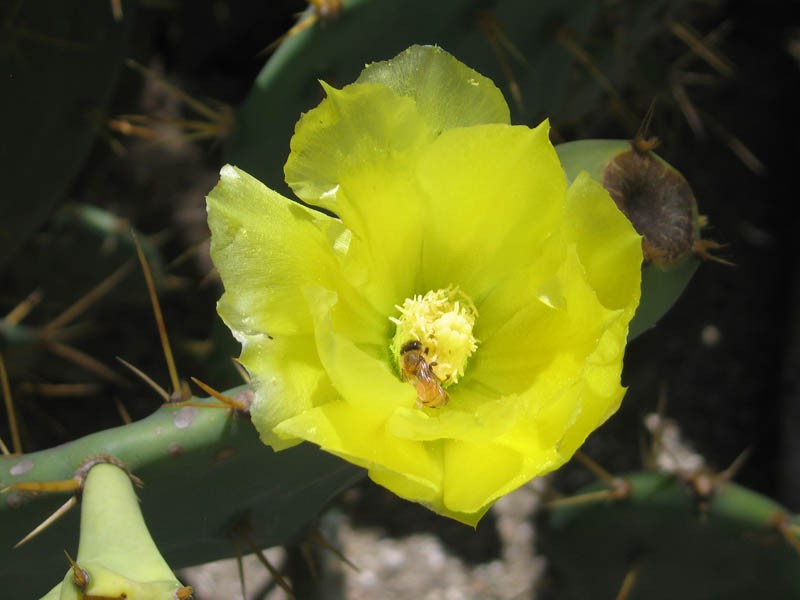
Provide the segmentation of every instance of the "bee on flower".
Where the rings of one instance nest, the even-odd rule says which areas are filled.
[[[446,405],[449,398],[433,368],[438,363],[434,362],[428,363],[426,358],[427,348],[423,348],[422,343],[418,340],[411,340],[401,347],[401,371],[404,380],[412,382],[417,392],[418,402],[422,405],[433,408],[440,408]]]

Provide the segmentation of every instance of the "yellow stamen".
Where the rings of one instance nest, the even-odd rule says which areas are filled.
[[[422,344],[426,360],[444,386],[448,386],[458,382],[465,372],[467,361],[476,349],[478,342],[472,334],[478,313],[473,301],[456,286],[451,285],[443,289],[429,291],[423,295],[418,295],[405,299],[402,305],[396,306],[400,313],[400,318],[390,317],[391,321],[398,326],[390,347],[391,352],[398,364],[402,348],[408,341],[417,340]]]

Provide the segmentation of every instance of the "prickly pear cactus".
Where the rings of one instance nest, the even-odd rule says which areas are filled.
[[[236,554],[234,539],[244,531],[258,548],[295,541],[336,494],[364,476],[364,471],[306,444],[276,453],[261,444],[246,411],[221,410],[212,399],[195,400],[215,407],[165,405],[141,421],[92,434],[48,450],[0,458],[0,515],[3,542],[0,546],[0,579],[4,592],[15,597],[137,597],[135,588],[91,588],[80,578],[83,569],[96,581],[118,566],[94,562],[83,541],[97,523],[81,524],[75,510],[17,549],[10,548],[74,495],[71,490],[48,494],[30,483],[73,480],[84,459],[93,454],[111,455],[145,483],[136,493],[154,542],[169,567],[159,564],[154,577],[133,579],[162,582],[170,595],[182,589],[170,570]],[[546,116],[569,121],[594,110],[604,91],[589,78],[576,85],[573,67],[585,60],[575,39],[588,31],[603,5],[595,0],[487,3],[482,1],[345,0],[341,13],[287,38],[260,72],[246,101],[236,110],[235,129],[225,146],[226,158],[280,189],[289,141],[298,115],[320,102],[319,78],[338,88],[354,80],[365,64],[389,58],[414,43],[437,43],[496,82],[510,100],[512,122],[536,124]],[[636,581],[625,598],[798,597],[797,554],[790,542],[797,521],[773,501],[731,484],[700,503],[685,482],[673,476],[647,473],[626,476],[627,495],[614,501],[553,509],[546,515],[544,548],[565,597],[614,597],[628,576]],[[1,162],[23,175],[13,180],[10,196],[27,198],[0,212],[0,266],[47,215],[87,153],[97,113],[101,113],[122,58],[135,6],[123,1],[126,18],[118,24],[104,2],[77,12],[51,1],[45,9],[30,2],[15,2],[6,16],[13,39],[2,47],[15,90],[0,101],[20,117],[10,128]],[[570,181],[584,170],[605,186],[644,238],[643,300],[630,328],[630,338],[653,326],[678,297],[709,247],[700,236],[702,221],[688,187],[677,172],[637,142],[588,141],[556,147]],[[105,491],[129,481],[103,484],[103,466],[84,497],[84,518],[114,499]],[[35,347],[37,331],[3,324],[0,351],[13,344]],[[643,188],[665,186],[667,199],[642,221],[637,221]],[[90,209],[79,216],[82,226],[108,228],[107,219]],[[32,82],[21,77],[42,64],[53,70],[53,76]],[[661,245],[664,231],[650,226],[664,215],[676,235]],[[606,65],[615,63],[610,42],[596,56]],[[51,98],[66,91],[77,94],[51,111]],[[226,393],[247,403],[252,391],[244,387]],[[612,74],[612,84],[624,81],[624,65]],[[75,558],[65,577],[64,548]],[[50,19],[32,26],[37,8]],[[40,166],[44,147],[48,166]],[[59,47],[58,58],[47,53]]]
[[[301,537],[310,520],[331,498],[363,476],[362,471],[306,445],[276,455],[262,445],[247,418],[235,418],[218,408],[164,407],[148,418],[126,426],[99,432],[60,447],[20,456],[0,456],[0,487],[31,481],[41,482],[71,479],[85,457],[97,454],[113,455],[145,483],[139,493],[145,517],[155,541],[169,565],[176,569],[236,554],[230,535],[243,526],[257,545],[263,549]],[[72,548],[77,537],[76,515],[70,515],[17,549],[11,548],[68,498],[62,494],[38,494],[16,489],[0,496],[5,544],[0,549],[0,579],[21,595],[39,593],[45,573],[52,579],[65,568],[62,548]]]

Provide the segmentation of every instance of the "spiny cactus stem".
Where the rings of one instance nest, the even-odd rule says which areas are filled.
[[[82,502],[81,533],[78,556],[78,562],[96,560],[108,568],[132,578],[144,581],[159,579],[170,579],[174,576],[153,542],[142,517],[129,473],[113,462],[89,462]]]
[[[616,477],[611,474],[582,451],[578,450],[574,456],[600,479],[606,483],[611,489],[612,497],[619,498],[624,498],[631,492],[630,484],[622,478]]]
[[[240,535],[250,549],[257,557],[259,561],[269,572],[279,586],[286,592],[290,599],[294,600],[295,597],[291,588],[276,568],[268,560],[261,549],[255,544],[250,536],[245,532],[241,532]]]
[[[249,413],[251,402],[252,404],[253,394],[244,394],[240,393],[233,397],[226,396],[194,377],[189,378],[204,391],[227,406],[242,413]]]
[[[16,543],[13,547],[15,549],[21,546],[49,527],[70,510],[74,506],[77,504],[78,500],[77,496],[73,495],[60,507],[57,509],[41,523]]]
[[[603,501],[617,500],[625,498],[629,492],[624,493],[620,490],[598,490],[600,491],[590,492],[573,496],[560,498],[546,502],[543,506],[546,508],[559,508]]]
[[[173,389],[173,395],[180,395],[181,391],[181,386],[168,338],[161,308],[155,290],[155,288],[150,269],[140,244],[134,232],[131,230],[139,259],[146,282],[159,334]]]
[[[36,492],[73,492],[74,494],[69,500],[18,542],[14,547],[19,547],[37,535],[57,520],[75,505],[82,492],[88,472],[94,466],[101,463],[110,463],[125,471],[132,482],[139,487],[143,486],[142,481],[131,473],[124,463],[112,456],[106,455],[91,455],[82,461],[81,465],[77,468],[73,477],[67,480],[39,482],[33,481],[17,483],[0,490],[0,494],[13,490]]]
[[[149,417],[126,426],[110,429],[92,434],[61,447],[44,450],[18,457],[8,457],[3,460],[29,465],[17,475],[12,474],[12,480],[19,478],[8,489],[23,489],[32,483],[41,486],[40,481],[69,480],[69,492],[79,486],[74,480],[76,467],[100,453],[114,456],[132,471],[137,471],[144,465],[149,465],[170,455],[170,448],[180,448],[185,451],[203,447],[209,439],[213,439],[232,428],[249,427],[249,423],[233,426],[229,418],[214,411],[193,409],[197,414],[186,415],[172,405],[166,405]],[[216,401],[196,399],[199,405],[214,406]],[[141,440],[153,437],[153,443],[142,445]]]
[[[19,324],[41,300],[43,296],[41,288],[37,288],[32,292],[22,301],[9,312],[2,320],[5,326],[11,326]]]
[[[617,595],[615,600],[625,600],[629,597],[637,578],[641,560],[636,560],[635,562],[627,572],[624,578],[618,594]]]
[[[127,598],[142,598],[165,600],[188,600],[193,592],[191,587],[181,585],[161,555],[151,537],[143,518],[133,486],[131,473],[113,457],[97,456],[86,459],[75,474],[84,484],[79,548],[76,561],[65,551],[71,568],[59,584],[45,598],[78,598],[82,600],[121,600]]]
[[[130,363],[118,356],[117,355],[116,359],[146,383],[164,399],[165,403],[169,403],[171,399],[168,393],[158,384],[151,378],[142,371]]]
[[[135,263],[132,259],[125,262],[113,272],[56,317],[44,326],[42,333],[54,332],[71,322],[109,292],[130,273]]]
[[[15,453],[21,453],[22,449],[21,440],[18,428],[7,372],[2,354],[0,352],[0,382],[4,399],[12,440],[12,445]],[[8,450],[3,443],[3,454],[9,454]]]

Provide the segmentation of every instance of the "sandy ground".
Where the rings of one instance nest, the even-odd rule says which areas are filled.
[[[415,533],[405,536],[388,535],[380,528],[354,525],[351,520],[335,513],[326,519],[326,534],[359,569],[355,571],[330,554],[323,556],[324,579],[313,597],[326,600],[340,599],[355,600],[405,600],[412,598],[423,600],[508,600],[534,597],[536,584],[542,573],[545,563],[534,552],[535,533],[531,517],[539,503],[543,485],[538,479],[502,499],[492,508],[494,525],[501,543],[500,556],[488,562],[473,564],[459,555],[458,551],[445,545],[439,537],[431,533]],[[181,576],[195,587],[195,600],[227,599],[242,600],[235,558],[182,570]],[[246,600],[282,600],[288,598],[286,593],[270,584],[271,579],[255,557],[251,555],[243,560],[247,590]],[[279,565],[287,558],[283,549],[271,549],[266,554],[272,564]]]

